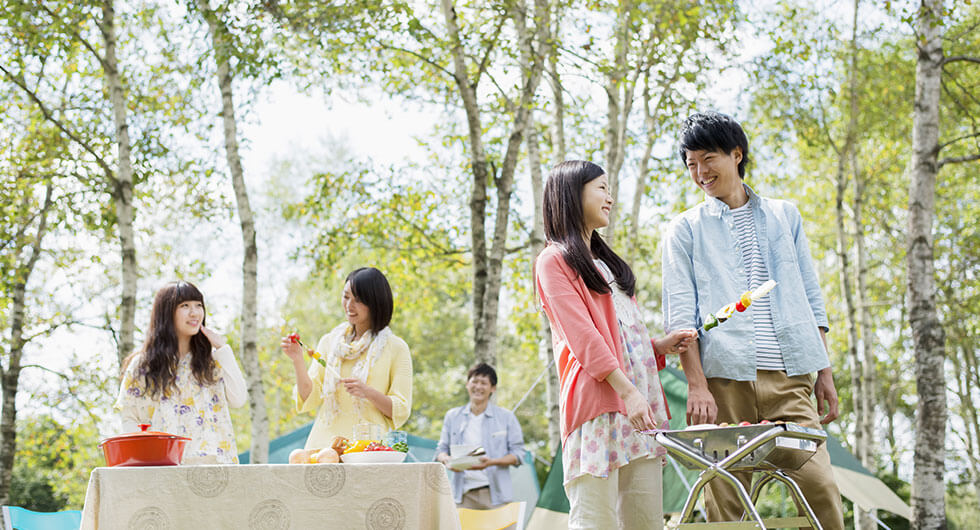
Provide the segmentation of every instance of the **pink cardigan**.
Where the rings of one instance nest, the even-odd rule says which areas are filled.
[[[561,432],[563,444],[571,432],[587,421],[607,412],[626,414],[625,405],[605,378],[617,368],[624,369],[622,347],[612,295],[597,293],[588,289],[581,277],[567,263],[556,245],[550,244],[538,256],[535,266],[535,277],[538,294],[551,325],[553,345],[559,370],[561,411],[562,415]],[[658,353],[657,358],[658,369],[662,369],[666,359]]]

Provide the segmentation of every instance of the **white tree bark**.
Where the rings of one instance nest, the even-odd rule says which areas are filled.
[[[482,140],[483,128],[476,90],[479,80],[479,72],[476,78],[470,78],[456,12],[452,0],[442,0],[441,4],[449,38],[453,65],[453,77],[461,98],[467,119],[473,170],[473,182],[470,201],[471,236],[473,259],[473,298],[474,352],[475,360],[496,364],[497,320],[503,260],[506,249],[506,241],[515,169],[529,119],[534,95],[541,78],[544,61],[536,60],[529,71],[522,72],[519,93],[510,106],[514,116],[503,161],[499,170],[489,171],[485,149]],[[493,177],[497,200],[491,246],[488,253],[486,241],[487,179]],[[526,16],[525,12],[517,10],[512,16],[518,24],[517,18]],[[539,24],[536,32],[542,32]],[[536,57],[544,56],[537,52]]]
[[[0,366],[0,384],[2,384],[2,413],[0,413],[0,505],[9,505],[12,470],[17,449],[17,416],[16,399],[21,371],[21,359],[26,342],[24,338],[25,314],[28,306],[27,295],[27,286],[41,253],[42,241],[46,231],[48,213],[51,207],[52,185],[50,181],[46,187],[43,206],[37,214],[38,226],[32,241],[19,240],[12,255],[20,257],[24,248],[29,246],[29,251],[22,262],[17,263],[13,280],[10,313],[10,345],[6,368]],[[35,212],[25,208],[24,214],[25,230]],[[31,200],[28,196],[25,205]]]
[[[264,463],[268,462],[269,422],[262,381],[262,371],[257,352],[257,250],[255,225],[243,172],[239,150],[232,84],[233,77],[229,62],[228,46],[230,46],[227,29],[217,15],[210,8],[207,0],[195,0],[198,8],[207,23],[217,67],[217,77],[222,103],[220,112],[223,123],[226,157],[232,179],[240,222],[243,247],[243,278],[241,323],[241,356],[249,394],[251,428],[250,463]]]
[[[558,60],[558,47],[555,39],[558,34],[559,13],[555,13],[553,27],[549,9],[545,9],[543,14],[538,15],[547,57],[544,66],[552,90],[553,104],[552,122],[550,127],[552,138],[552,147],[556,156],[555,162],[565,161],[564,118],[564,103],[561,79],[557,68]],[[528,155],[534,200],[534,216],[531,239],[532,264],[546,244],[543,228],[543,194],[544,182],[538,137],[535,130],[533,111],[529,118]],[[554,452],[560,444],[560,413],[559,398],[560,384],[557,369],[550,369],[546,377],[546,415],[548,419],[549,448]],[[552,363],[554,355],[551,337],[550,323],[543,311],[539,311],[541,325],[538,338],[539,356],[544,364]],[[532,50],[528,49],[526,53],[530,54]]]
[[[610,245],[614,244],[619,213],[618,203],[619,199],[619,173],[625,158],[626,142],[626,133],[634,97],[635,84],[639,74],[639,68],[628,74],[628,55],[630,47],[630,25],[632,9],[632,2],[619,2],[618,7],[615,36],[614,59],[612,67],[607,75],[605,91],[607,95],[607,119],[604,154],[606,171],[613,203],[609,215],[609,222],[603,232]]]
[[[114,198],[121,249],[122,289],[120,309],[120,330],[117,345],[117,359],[121,366],[123,359],[134,350],[135,312],[138,276],[134,227],[133,190],[133,172],[131,158],[131,143],[128,130],[126,101],[116,55],[116,37],[114,19],[114,0],[103,0],[100,26],[105,48],[103,62],[106,86],[112,109],[118,160],[118,166],[114,179],[109,175],[113,185],[112,194]]]
[[[934,214],[936,177],[938,172],[940,87],[943,61],[942,38],[943,0],[922,0],[919,7],[915,42],[917,47],[916,83],[913,112],[912,154],[909,166],[910,178],[907,265],[907,276],[909,296],[909,313],[915,356],[916,383],[918,396],[912,491],[913,529],[946,529],[944,486],[946,425],[947,421],[946,384],[944,373],[945,345],[944,331],[937,313],[932,225]]]

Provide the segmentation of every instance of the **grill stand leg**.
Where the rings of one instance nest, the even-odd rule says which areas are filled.
[[[693,522],[693,513],[697,499],[708,482],[713,479],[722,479],[731,485],[736,491],[745,511],[761,528],[765,528],[763,521],[755,508],[754,503],[742,484],[730,473],[716,464],[710,466],[700,473],[697,483],[692,488],[682,512],[681,523],[688,523]]]
[[[802,507],[804,513],[799,515],[805,515],[813,530],[822,530],[822,527],[816,517],[811,507],[803,495],[797,483],[780,470],[767,470],[762,472],[762,476],[752,484],[751,501],[753,505],[756,503],[763,487],[773,480],[777,480],[786,485],[798,506]]]

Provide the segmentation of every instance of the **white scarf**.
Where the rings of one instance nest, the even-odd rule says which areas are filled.
[[[338,392],[344,392],[343,383],[333,373],[340,374],[342,361],[357,359],[350,377],[366,382],[370,371],[389,339],[393,334],[388,326],[375,335],[372,331],[365,332],[358,340],[348,343],[347,336],[353,337],[353,327],[348,323],[342,323],[333,329],[327,336],[327,348],[325,361],[332,370],[325,370],[322,388],[323,405],[322,409],[326,425],[330,425],[339,412]],[[366,398],[352,398],[359,414],[363,419],[362,407]]]

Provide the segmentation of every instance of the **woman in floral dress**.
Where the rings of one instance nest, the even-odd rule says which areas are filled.
[[[664,450],[651,437],[637,431],[667,427],[669,413],[657,371],[664,366],[663,353],[681,353],[696,337],[694,330],[680,330],[651,342],[634,297],[635,277],[630,267],[603,240],[596,230],[608,225],[612,201],[607,177],[601,167],[587,161],[566,161],[553,168],[545,187],[543,210],[547,245],[535,262],[536,287],[551,326],[560,380],[561,432],[565,490],[570,502],[569,529],[622,528],[662,528],[662,471]]]
[[[124,431],[139,431],[138,424],[147,423],[151,425],[150,430],[171,433],[191,438],[185,448],[182,464],[238,463],[237,448],[229,408],[243,406],[247,398],[246,384],[233,352],[223,337],[205,326],[205,307],[202,293],[191,283],[178,281],[169,283],[156,293],[151,315],[151,322],[143,349],[127,359],[116,404],[120,411]]]

